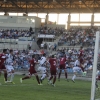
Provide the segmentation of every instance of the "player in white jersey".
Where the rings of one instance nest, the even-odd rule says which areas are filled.
[[[44,53],[43,55],[39,61],[40,65],[42,66],[46,61],[46,56],[45,58],[46,55]]]
[[[43,55],[39,61],[37,62],[39,62],[39,66],[45,68],[46,69],[46,73],[45,71],[47,77],[49,77],[47,70],[47,63],[48,63],[46,58],[46,54],[43,54]],[[44,74],[44,76],[45,76],[45,75]],[[42,80],[43,80],[43,79],[42,78]]]
[[[42,83],[42,81],[46,78],[47,74],[46,75],[47,71],[46,68],[42,66],[43,67],[39,66],[38,69],[38,70],[41,74],[40,82]]]
[[[72,78],[72,80],[75,84],[75,81],[74,81],[76,77],[77,72],[79,72],[83,74],[83,72],[80,66],[80,59],[79,57],[77,61],[76,59],[73,69],[73,72],[74,74]]]
[[[13,60],[13,50],[8,51],[11,52],[7,55],[5,56],[7,56],[6,63],[6,67],[8,74],[7,76],[10,77],[10,81],[8,81],[14,84],[13,80],[14,76],[14,72],[13,63],[14,65]]]

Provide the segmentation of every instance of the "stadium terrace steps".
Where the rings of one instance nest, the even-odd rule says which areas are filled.
[[[54,42],[57,42],[58,43],[60,38],[63,36],[61,34],[58,38],[57,36]]]
[[[33,41],[32,44],[31,48],[34,50],[39,50],[39,47],[36,42]]]
[[[58,45],[57,48],[57,49],[68,48],[74,48],[79,49],[81,46],[82,45],[70,46],[66,44],[61,45],[60,46]],[[61,39],[62,35],[61,35],[57,37],[56,35],[56,37],[54,41],[53,43],[52,41],[52,44],[57,43],[58,44],[60,37]],[[49,41],[44,41],[47,42]],[[88,47],[83,47],[86,48]]]

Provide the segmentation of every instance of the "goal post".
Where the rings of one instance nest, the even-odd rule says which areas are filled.
[[[94,52],[94,58],[93,67],[92,78],[91,91],[91,99],[89,100],[95,100],[95,96],[96,88],[95,82],[96,84],[96,79],[97,65],[98,59],[99,45],[99,40],[100,32],[98,30],[96,33],[96,38]]]

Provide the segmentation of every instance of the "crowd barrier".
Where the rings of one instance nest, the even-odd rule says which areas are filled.
[[[19,37],[18,40],[21,41],[31,41],[32,39],[32,37]]]
[[[20,50],[27,49],[28,48],[26,44],[14,44],[2,43],[1,45],[0,43],[0,47],[1,51],[3,49],[8,49],[6,48],[11,49],[15,49],[16,51],[16,49]]]
[[[19,37],[19,39],[8,39],[0,38],[0,49],[6,49],[4,48],[12,49],[10,48],[15,49],[19,49],[20,50],[27,49],[27,45],[31,42],[29,41],[32,41],[32,37]]]
[[[19,39],[0,39],[0,43],[13,43],[17,44],[18,40]]]

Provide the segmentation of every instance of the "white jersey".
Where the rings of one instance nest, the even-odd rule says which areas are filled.
[[[41,59],[39,61],[40,65],[43,65],[46,61],[46,57],[41,57]]]
[[[79,67],[80,63],[79,60],[76,60],[74,64],[75,67]]]
[[[38,71],[40,71],[40,73],[45,74],[46,72],[46,68],[44,67],[38,67]]]
[[[13,56],[11,54],[7,54],[9,55],[6,55],[6,65],[13,65]]]
[[[13,65],[13,56],[10,54],[6,55],[7,60],[6,58],[6,66],[7,72],[12,72],[10,71],[14,70]]]
[[[74,72],[82,72],[81,68],[79,67],[80,63],[79,60],[76,60],[74,64],[73,71]]]

